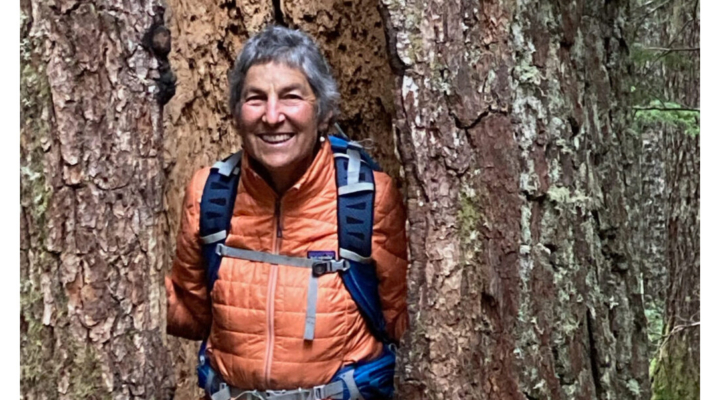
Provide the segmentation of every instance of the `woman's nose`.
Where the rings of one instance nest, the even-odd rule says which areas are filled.
[[[266,105],[265,112],[263,115],[263,122],[269,125],[276,125],[281,123],[285,121],[285,116],[280,106],[279,102],[275,99],[270,98]]]

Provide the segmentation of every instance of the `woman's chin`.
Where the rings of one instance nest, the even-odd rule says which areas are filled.
[[[293,170],[293,161],[284,157],[269,157],[262,160],[262,164],[265,169],[272,174],[279,173],[287,173]]]

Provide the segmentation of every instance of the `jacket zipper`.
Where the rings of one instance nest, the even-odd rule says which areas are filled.
[[[268,286],[267,309],[267,345],[265,363],[265,381],[266,389],[270,389],[270,379],[271,365],[273,353],[274,341],[274,300],[277,283],[278,265],[272,264]],[[277,199],[275,205],[275,219],[276,223],[275,236],[273,239],[273,254],[279,254],[280,244],[282,237],[281,201],[281,199]]]

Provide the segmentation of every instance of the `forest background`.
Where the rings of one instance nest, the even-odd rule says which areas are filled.
[[[172,260],[183,188],[192,172],[230,153],[240,145],[227,111],[227,73],[244,40],[270,22],[300,28],[314,35],[332,65],[343,96],[340,125],[354,139],[370,139],[372,153],[400,184],[409,210],[411,329],[403,340],[396,381],[399,399],[699,399],[700,321],[699,187],[700,183],[700,2],[681,0],[539,1],[404,1],[388,0],[196,1],[20,0],[20,382],[22,399],[198,398],[194,372],[197,344],[165,335],[163,278]],[[173,41],[170,48],[142,40],[164,25]]]

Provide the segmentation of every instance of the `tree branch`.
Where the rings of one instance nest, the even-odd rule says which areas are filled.
[[[647,107],[635,106],[632,108],[636,111],[652,110],[663,111],[679,111],[700,112],[700,108],[683,108],[661,107]]]
[[[653,47],[643,47],[642,50],[656,51],[673,52],[700,51],[700,47],[684,48],[673,48]]]
[[[669,3],[670,3],[671,0],[667,0],[662,3],[654,8],[648,11],[644,14],[635,20],[637,24],[641,24],[643,20],[651,14],[655,12]]]
[[[664,348],[668,342],[671,336],[686,329],[700,325],[700,321],[696,321],[688,324],[677,325],[673,327],[671,331],[666,335],[664,337],[663,341],[656,351],[656,358],[660,351]]]
[[[676,333],[688,328],[700,325],[700,321],[696,321],[688,324],[678,325],[674,326],[670,333],[667,335],[669,336]]]

